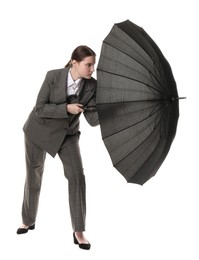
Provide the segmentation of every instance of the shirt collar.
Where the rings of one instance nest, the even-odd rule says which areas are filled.
[[[79,85],[82,79],[83,78],[80,78],[75,81],[73,79],[71,74],[71,70],[70,68],[68,75],[68,87],[69,87],[75,83],[77,85]]]

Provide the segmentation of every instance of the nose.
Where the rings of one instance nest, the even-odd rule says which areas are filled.
[[[92,73],[96,70],[95,69],[93,64],[90,68],[90,70]]]

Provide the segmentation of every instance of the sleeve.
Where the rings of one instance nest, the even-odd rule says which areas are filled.
[[[85,106],[84,115],[87,121],[91,126],[95,126],[99,125],[99,121],[98,114],[96,107],[96,90],[95,90],[93,95],[89,102],[88,101],[86,108]]]
[[[53,81],[52,74],[51,72],[47,72],[46,76],[40,90],[36,101],[35,110],[36,115],[40,117],[55,118],[69,118],[66,107],[67,103],[60,104],[50,103],[49,100],[50,100],[51,86]]]

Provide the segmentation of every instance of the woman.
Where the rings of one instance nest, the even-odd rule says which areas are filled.
[[[54,157],[57,153],[63,164],[65,177],[68,179],[69,200],[71,219],[74,232],[73,235],[74,243],[79,245],[81,249],[90,249],[90,244],[84,236],[85,226],[86,203],[85,190],[85,178],[83,170],[78,140],[79,140],[79,118],[82,112],[90,125],[94,126],[98,125],[98,115],[96,109],[96,80],[91,76],[94,71],[95,55],[93,50],[86,46],[78,46],[73,52],[70,61],[65,68],[49,71],[46,76],[37,98],[36,104],[29,116],[23,128],[25,135],[26,161],[26,177],[22,210],[22,217],[23,223],[17,231],[17,234],[23,234],[35,228],[35,224],[37,212],[46,152]]]

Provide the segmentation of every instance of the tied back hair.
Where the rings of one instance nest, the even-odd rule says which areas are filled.
[[[75,49],[72,53],[70,61],[65,65],[65,69],[67,67],[71,67],[72,65],[72,60],[76,60],[77,62],[81,62],[83,60],[87,57],[92,56],[96,56],[95,52],[92,49],[85,45],[81,45],[76,48]]]

